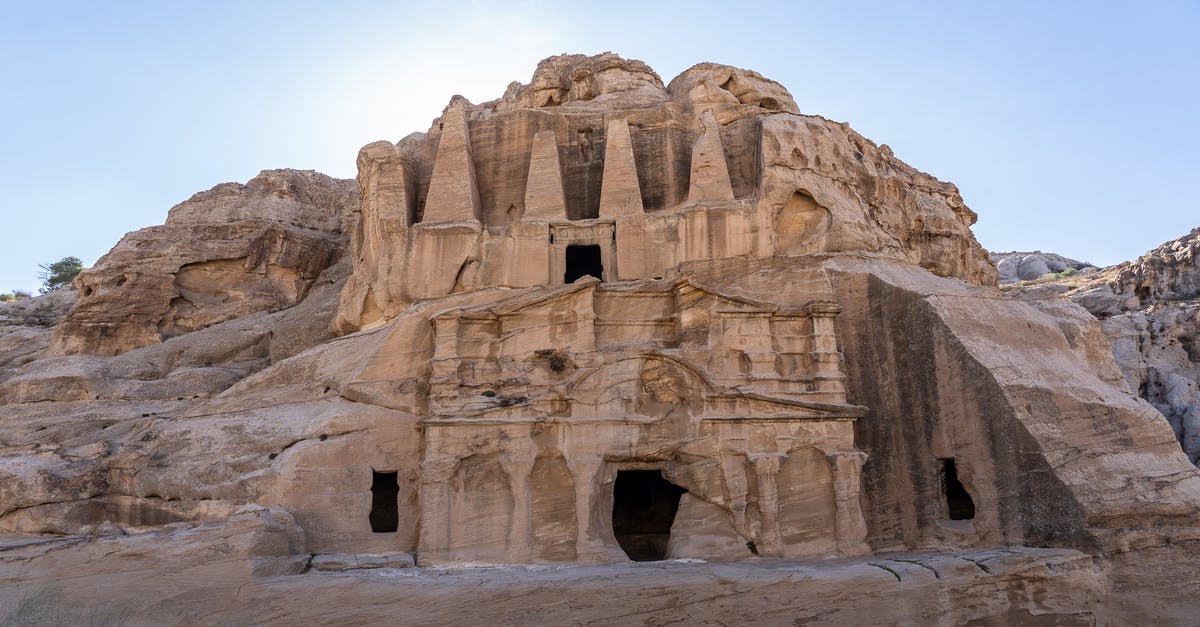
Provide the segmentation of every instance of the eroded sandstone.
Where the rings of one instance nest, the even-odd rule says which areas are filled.
[[[1200,463],[1200,261],[1200,228],[1184,236],[1155,248],[1136,260],[1078,276],[1059,276],[1016,289],[1023,297],[1033,299],[1062,295],[1081,305],[1096,317],[1112,347],[1112,353],[1131,390],[1154,406],[1168,421],[1192,463]]]
[[[51,349],[54,354],[115,355],[248,314],[292,306],[300,302],[321,272],[339,259],[344,245],[344,221],[358,204],[349,181],[339,181],[311,171],[278,170],[264,172],[246,184],[221,184],[171,209],[166,224],[130,233],[92,268],[79,275],[76,282],[80,297],[64,321],[56,327]]]
[[[784,87],[754,72],[713,64],[697,64],[666,85],[647,65],[610,54],[551,57],[497,100],[476,105],[456,96],[428,131],[361,149],[357,186],[311,173],[267,172],[246,186],[221,185],[173,209],[167,225],[131,234],[79,282],[80,300],[53,333],[20,331],[0,351],[0,499],[1,551],[45,582],[68,569],[113,597],[122,579],[156,577],[183,622],[526,620],[536,606],[545,622],[739,619],[743,622],[992,622],[1121,623],[1192,616],[1191,595],[1164,593],[1189,570],[1200,534],[1200,476],[1157,411],[1131,392],[1098,320],[1067,300],[1011,300],[996,288],[997,271],[969,231],[975,217],[954,186],[913,169],[845,125],[802,113]],[[1182,284],[1171,271],[1157,269],[1136,285]],[[135,615],[156,617],[166,605],[142,598]],[[213,577],[180,585],[181,572],[195,567]],[[9,600],[29,590],[6,572]],[[613,585],[628,602],[611,604]],[[175,567],[156,557],[180,554]]]

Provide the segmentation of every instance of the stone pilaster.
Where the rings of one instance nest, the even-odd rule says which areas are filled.
[[[813,331],[812,338],[813,343],[811,356],[816,367],[816,378],[818,391],[839,395],[838,402],[844,402],[844,376],[841,371],[841,356],[838,347],[834,320],[840,311],[839,304],[831,302],[815,302],[807,307],[812,320]]]
[[[855,555],[871,553],[865,541],[867,530],[860,503],[861,481],[861,469],[867,458],[865,453],[857,451],[829,452],[826,457],[831,466],[835,496],[835,533],[839,555]]]
[[[531,528],[531,505],[530,482],[535,459],[523,456],[518,459],[505,459],[504,467],[509,476],[514,505],[508,543],[508,559],[510,563],[526,563],[530,561],[530,551],[532,543]]]
[[[782,555],[783,551],[782,535],[779,520],[779,511],[777,477],[781,464],[781,454],[761,454],[749,456],[757,478],[758,497],[757,501],[761,524],[757,548],[760,555],[777,557]]]
[[[427,451],[427,460],[421,465],[420,515],[420,527],[417,551],[417,564],[429,565],[448,562],[451,541],[450,532],[452,521],[451,505],[452,501],[452,491],[451,480],[456,460],[448,458],[431,458]],[[439,440],[438,434],[429,433],[426,445],[435,446]]]
[[[568,466],[575,486],[577,527],[576,549],[577,559],[584,561],[592,561],[599,557],[607,554],[600,530],[596,528],[593,515],[595,497],[600,477],[600,470],[603,463],[601,459],[588,458],[580,459],[568,459]]]

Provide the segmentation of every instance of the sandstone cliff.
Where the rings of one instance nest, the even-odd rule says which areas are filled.
[[[620,280],[651,278],[687,261],[732,257],[766,257],[820,252],[865,253],[912,264],[977,284],[995,284],[996,271],[968,229],[977,220],[954,186],[913,169],[844,124],[800,112],[783,86],[750,71],[705,62],[686,71],[667,85],[645,65],[608,54],[591,58],[570,55],[543,60],[528,85],[512,84],[502,99],[476,105],[456,97],[427,133],[410,135],[396,144],[377,142],[364,147],[358,157],[362,228],[353,246],[354,273],[342,298],[338,326],[348,332],[399,313],[412,301],[485,286],[526,287],[548,281],[522,260],[541,253],[540,234],[529,231],[521,219],[589,220],[635,211],[643,238],[630,237],[627,246],[644,246],[614,270]],[[737,204],[738,213],[728,216],[706,212],[704,202]],[[454,237],[437,235],[434,223],[457,224]],[[705,146],[716,148],[717,161],[703,162]],[[550,138],[542,152],[535,152],[537,136]],[[691,212],[666,211],[681,205],[697,207]]]
[[[341,257],[350,225],[345,223],[358,203],[352,184],[309,171],[277,170],[264,172],[244,185],[228,183],[200,193],[171,209],[165,224],[132,232],[75,281],[80,298],[54,334],[51,351],[55,354],[115,355],[251,313],[287,308],[302,301],[319,275]]]
[[[913,169],[845,125],[803,113],[783,86],[751,71],[703,62],[665,84],[646,64],[607,54],[553,56],[497,100],[476,105],[455,96],[427,132],[367,145],[359,153],[357,183],[294,171],[267,171],[246,185],[221,185],[173,208],[165,225],[131,233],[77,282],[78,302],[68,291],[0,310],[0,602],[19,599],[69,572],[82,588],[77,604],[121,598],[140,622],[433,621],[718,621],[1108,623],[1187,621],[1197,609],[1186,583],[1200,538],[1200,479],[1165,420],[1125,384],[1131,372],[1104,337],[1111,319],[1195,283],[1183,255],[1130,272],[1131,293],[1110,288],[1118,309],[1101,323],[1068,299],[1017,300],[996,289],[997,271],[969,230],[975,218],[953,185]],[[429,570],[424,565],[543,564],[560,566]],[[648,587],[613,605],[611,587]],[[628,560],[686,560],[634,566]]]
[[[1188,234],[1155,248],[1136,260],[1077,277],[1059,277],[1024,286],[1016,291],[1035,299],[1053,295],[1063,295],[1080,304],[1099,319],[1105,334],[1112,344],[1113,355],[1131,389],[1165,415],[1192,463],[1200,463],[1200,228]]]

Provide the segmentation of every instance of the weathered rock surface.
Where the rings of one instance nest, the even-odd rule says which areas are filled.
[[[1097,269],[1092,264],[1071,259],[1055,254],[1038,252],[994,252],[989,254],[990,260],[997,266],[999,284],[1008,284],[1020,281],[1031,281],[1049,274],[1084,272]]]
[[[1077,277],[1065,277],[1021,289],[1026,298],[1049,293],[1062,294],[1084,307],[1101,321],[1102,329],[1112,345],[1113,355],[1131,389],[1158,409],[1167,419],[1191,461],[1200,464],[1200,229],[1151,250],[1137,260]]]
[[[553,222],[617,219],[611,235],[621,264],[601,249],[611,280],[651,279],[684,262],[725,258],[789,256],[827,252],[872,254],[924,267],[937,274],[980,284],[994,284],[996,271],[968,229],[977,219],[953,186],[909,167],[844,124],[801,113],[784,87],[751,71],[707,63],[689,69],[666,86],[645,64],[608,54],[590,58],[571,55],[550,58],[540,63],[529,85],[512,84],[502,99],[475,105],[457,96],[427,133],[412,135],[395,144],[375,142],[359,153],[359,185],[362,192],[361,230],[352,250],[354,273],[342,298],[338,328],[347,333],[395,316],[414,301],[485,287],[522,288],[556,282],[563,272],[553,260],[567,244],[590,245],[606,235],[595,231],[587,240],[564,243]],[[563,210],[552,216],[528,191],[564,189]],[[545,166],[547,156],[535,159],[534,137],[554,135],[559,168]],[[550,258],[548,275],[540,258]]]
[[[596,56],[578,55],[561,55],[549,58],[540,63],[529,85],[512,83],[497,108],[541,108],[592,102],[626,108],[648,105],[665,100],[668,96],[658,75],[642,61],[624,59],[610,52]]]
[[[700,625],[737,624],[768,625],[798,622],[822,624],[963,624],[967,623],[1089,625],[1114,614],[1103,573],[1090,556],[1075,551],[1018,547],[999,551],[883,556],[871,559],[813,562],[758,559],[729,564],[667,562],[627,565],[429,569],[383,566],[329,571],[318,566],[334,562],[318,554],[305,575],[255,576],[245,562],[255,559],[256,571],[296,569],[286,553],[287,541],[280,521],[260,522],[245,516],[234,525],[201,527],[143,537],[54,540],[0,546],[0,563],[22,566],[23,578],[0,575],[0,609],[48,596],[64,616],[107,616],[130,623],[223,624],[272,624],[282,622],[329,624],[473,624],[483,619],[492,624],[589,624],[639,625],[664,619]],[[73,572],[71,587],[55,587],[54,572]],[[1158,607],[1155,622],[1188,619]],[[138,586],[137,595],[128,595],[128,585]],[[1149,615],[1125,613],[1145,620]],[[25,615],[39,616],[33,607]]]
[[[78,292],[72,288],[64,288],[33,298],[0,303],[0,372],[23,365],[34,359],[49,346],[54,326],[60,323],[77,298]]]
[[[997,272],[969,231],[975,217],[954,186],[917,171],[843,125],[801,113],[784,87],[749,70],[700,63],[666,85],[649,67],[609,54],[557,56],[540,63],[529,85],[512,84],[501,99],[476,105],[455,97],[428,131],[360,150],[357,185],[311,173],[268,172],[246,185],[221,185],[173,209],[167,225],[132,233],[79,281],[80,299],[50,335],[33,314],[8,315],[0,336],[0,534],[0,600],[15,601],[70,572],[80,606],[121,599],[136,622],[549,622],[823,622],[1123,624],[1190,620],[1198,609],[1191,590],[1200,532],[1200,477],[1160,414],[1129,390],[1127,365],[1106,340],[1107,324],[1132,305],[1192,284],[1180,263],[1142,270],[1131,293],[1092,286],[1082,301],[1110,314],[1101,322],[1067,299],[1011,299],[995,287]],[[41,317],[52,325],[65,295]]]
[[[1181,237],[1159,246],[1137,260],[1121,266],[1113,286],[1115,290],[1123,293],[1132,292],[1144,304],[1165,301],[1192,300],[1200,298],[1200,227]]]
[[[347,219],[358,205],[351,181],[339,181],[311,171],[277,170],[264,172],[246,184],[226,183],[201,193],[171,209],[166,224],[131,232],[93,267],[76,278],[80,298],[55,332],[50,351],[56,354],[115,355],[251,313],[284,308],[301,302],[320,273],[339,259],[346,242]]]

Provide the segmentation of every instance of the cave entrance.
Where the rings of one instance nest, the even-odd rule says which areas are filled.
[[[399,489],[397,477],[398,472],[385,472],[373,471],[373,477],[371,489],[372,495],[372,505],[369,517],[369,521],[373,532],[379,533],[396,532],[398,528],[398,505]]]
[[[677,512],[681,496],[686,490],[664,479],[660,470],[618,470],[614,486],[612,521],[614,534],[621,548],[632,561],[658,561],[666,558],[671,528]]]
[[[975,517],[975,505],[972,498],[958,478],[955,459],[951,458],[941,459],[941,470],[940,474],[941,484],[946,501],[947,508],[950,520],[969,520]]]
[[[566,268],[564,275],[564,284],[570,284],[587,274],[603,281],[603,269],[600,245],[567,245],[565,254]]]

